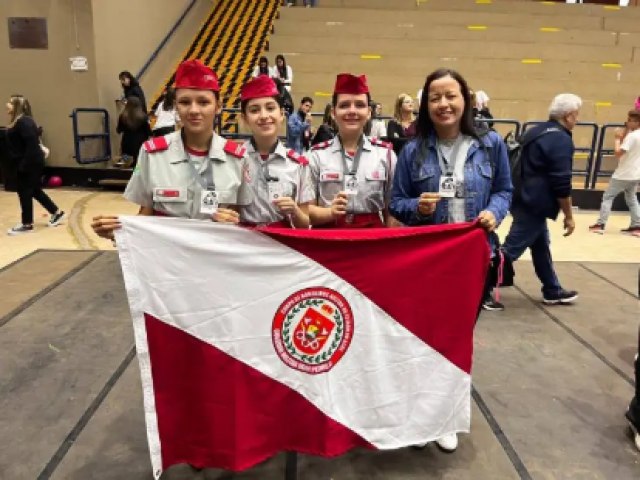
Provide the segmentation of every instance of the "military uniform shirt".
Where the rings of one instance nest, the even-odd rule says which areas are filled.
[[[184,147],[180,130],[173,133],[147,141],[140,152],[137,165],[123,195],[127,200],[169,216],[197,219],[211,219],[211,214],[200,213],[200,198],[204,183],[210,189],[216,190],[221,207],[248,204],[251,200],[249,191],[244,181],[248,168],[241,145],[227,141],[214,133],[208,155],[204,157],[199,165],[189,165],[189,155]],[[196,170],[200,179],[195,176]]]
[[[377,213],[385,210],[390,200],[391,191],[396,162],[396,157],[389,143],[365,136],[363,141],[362,150],[356,174],[357,186],[357,194],[349,197],[347,212],[353,214],[364,214]],[[353,158],[348,156],[346,163],[343,158],[340,140],[337,135],[334,139],[314,146],[309,153],[312,180],[316,188],[316,195],[317,205],[321,207],[330,207],[333,199],[340,192],[345,190],[345,175],[349,174],[353,166]]]
[[[240,213],[242,223],[266,224],[280,221],[284,218],[272,201],[268,192],[269,181],[281,184],[283,197],[290,197],[299,204],[311,202],[315,198],[315,194],[309,171],[308,160],[292,150],[288,150],[279,140],[275,149],[266,160],[263,160],[250,140],[243,145],[246,150],[245,156],[248,166],[248,170],[246,178],[248,188],[251,193],[251,203],[242,207]]]

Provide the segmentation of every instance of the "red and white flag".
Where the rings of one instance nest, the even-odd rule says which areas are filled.
[[[148,437],[155,477],[171,465],[180,463],[238,471],[246,469],[283,450],[326,456],[340,455],[354,447],[393,449],[430,441],[449,433],[469,431],[473,329],[490,255],[484,231],[469,224],[421,228],[349,230],[319,230],[251,229],[191,220],[140,216],[122,218],[123,227],[116,238],[132,315],[141,370]]]

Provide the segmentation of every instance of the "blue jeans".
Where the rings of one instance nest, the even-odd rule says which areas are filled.
[[[535,271],[542,284],[542,292],[544,296],[555,294],[562,289],[554,269],[550,249],[550,236],[545,217],[534,216],[520,209],[514,209],[512,212],[513,222],[503,246],[504,252],[512,261],[516,261],[528,247],[530,249]]]

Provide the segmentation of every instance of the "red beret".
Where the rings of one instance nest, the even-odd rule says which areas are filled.
[[[244,101],[256,98],[271,97],[278,96],[278,90],[274,81],[268,75],[260,75],[254,78],[253,78],[242,87],[241,92],[241,101]]]
[[[198,60],[188,60],[181,63],[178,68],[175,75],[175,89],[184,88],[206,90],[211,90],[215,92],[219,92],[219,86],[218,79],[214,71]]]
[[[342,73],[337,75],[334,91],[335,94],[364,94],[369,93],[369,89],[365,75],[356,76],[348,73]]]

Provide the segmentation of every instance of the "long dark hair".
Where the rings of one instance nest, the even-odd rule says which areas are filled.
[[[141,100],[137,97],[131,96],[126,98],[126,104],[121,116],[122,121],[127,127],[134,130],[140,127],[143,123],[147,121],[147,117],[142,107]]]
[[[432,132],[435,132],[435,128],[429,115],[428,106],[429,86],[435,81],[444,77],[449,76],[458,82],[465,103],[460,125],[460,131],[464,134],[481,141],[474,125],[474,115],[473,115],[470,89],[466,81],[457,71],[450,69],[440,68],[429,75],[426,79],[422,94],[416,128],[416,138],[424,140],[428,139]]]
[[[285,58],[282,54],[278,54],[276,57],[275,61],[276,67],[278,71],[280,77],[284,79],[288,79],[287,66],[287,64]],[[281,68],[278,64],[278,61],[280,58],[283,62],[283,66]]]
[[[268,58],[265,56],[261,56],[258,63],[259,69],[259,74],[269,75],[269,65]],[[266,64],[264,67],[262,65],[263,63]]]
[[[175,102],[176,98],[175,89],[171,87],[167,87],[163,100],[162,107],[164,111],[172,111],[175,107]]]

